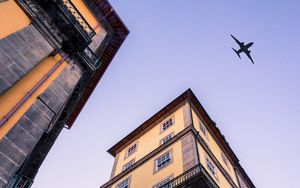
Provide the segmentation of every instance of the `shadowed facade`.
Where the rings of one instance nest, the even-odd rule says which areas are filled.
[[[40,166],[63,128],[70,128],[82,109],[117,52],[129,33],[125,25],[107,0],[15,0],[0,1],[0,22],[1,26],[0,35],[0,157],[0,187],[30,187],[37,173]]]

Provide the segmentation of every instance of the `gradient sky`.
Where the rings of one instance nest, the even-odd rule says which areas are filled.
[[[236,1],[232,0],[222,1],[200,0],[109,0],[130,30],[130,34],[116,56],[71,130],[64,130],[44,162],[32,188],[96,188],[108,181],[114,159],[105,151],[190,87],[224,135],[251,179],[258,188],[299,188],[300,150],[300,58],[299,53],[300,35],[300,0],[266,0]],[[245,42],[255,42],[251,48],[254,66],[243,53],[241,61],[230,47],[237,47],[230,34]]]

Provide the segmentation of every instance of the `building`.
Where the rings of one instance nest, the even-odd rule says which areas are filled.
[[[54,142],[64,127],[70,128],[122,44],[129,32],[125,25],[107,0],[0,0],[0,126],[0,187],[30,187],[39,168]]]
[[[174,187],[201,188],[256,188],[240,164],[238,159],[213,121],[190,89],[189,89],[166,106],[108,150],[108,151],[115,159],[111,174],[111,178],[108,182],[101,186],[101,188],[165,188]]]

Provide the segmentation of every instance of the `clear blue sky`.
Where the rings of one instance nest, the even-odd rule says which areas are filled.
[[[299,170],[300,144],[300,58],[299,53],[300,35],[300,0],[273,1],[269,0],[235,1],[188,0],[184,1],[168,0],[111,0],[112,4],[131,32],[71,130],[63,131],[41,168],[33,188],[69,187],[76,188],[96,188],[108,181],[114,159],[105,151],[187,89],[191,88],[222,132],[240,160],[242,165],[254,183],[259,188],[291,188],[298,187],[300,176]],[[246,42],[253,41],[252,56],[256,64],[252,64],[243,54],[241,61],[230,47],[238,47],[229,34],[233,34],[239,39]]]

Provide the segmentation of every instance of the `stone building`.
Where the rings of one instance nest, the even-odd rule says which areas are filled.
[[[191,90],[189,89],[166,106],[122,139],[107,151],[115,158],[113,166],[110,180],[100,188],[171,188],[177,187],[194,188],[256,188],[240,164],[238,159],[221,133],[216,124],[210,117]]]
[[[39,168],[58,136],[64,127],[69,129],[72,125],[90,96],[129,32],[125,25],[107,0],[0,0],[0,126],[0,187],[30,187]]]

